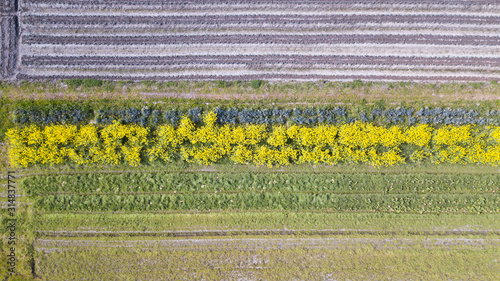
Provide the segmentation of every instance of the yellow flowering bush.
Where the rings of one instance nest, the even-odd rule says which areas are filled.
[[[101,135],[102,147],[98,150],[94,157],[94,163],[115,165],[120,163],[122,159],[127,163],[131,165],[136,166],[140,164],[140,154],[142,150],[148,142],[149,129],[141,127],[137,125],[123,125],[115,121],[112,125],[108,126],[101,130]]]
[[[191,147],[183,146],[180,151],[181,159],[191,163],[195,163],[207,165],[215,163],[231,151],[231,129],[227,126],[220,127],[215,125],[217,115],[213,112],[209,112],[203,115],[203,121],[204,125],[199,128],[195,128],[193,123],[189,120],[182,120],[178,130],[186,137],[193,146]]]
[[[234,145],[240,143],[233,137],[234,135],[234,130],[229,125],[225,125],[220,127],[219,127],[217,131],[217,138],[216,136],[215,144],[221,152],[221,153],[225,155],[231,153],[232,147]]]
[[[356,148],[368,148],[373,141],[373,138],[371,134],[367,137],[367,132],[365,131],[366,127],[363,123],[358,122],[351,124],[345,124],[340,126],[339,131],[339,143],[345,147]]]
[[[173,126],[167,125],[163,125],[158,127],[155,133],[156,135],[153,140],[153,146],[149,149],[148,153],[150,162],[161,158],[164,161],[171,161],[173,157],[173,152],[176,151],[183,142],[183,140]]]
[[[404,137],[404,143],[408,144],[413,146],[414,151],[410,154],[410,160],[414,162],[420,162],[426,159],[431,155],[430,150],[431,141],[432,137],[432,127],[426,124],[422,124],[413,127],[405,128]]]
[[[255,145],[259,143],[268,137],[267,130],[266,126],[261,124],[262,125],[249,125],[245,127],[245,136],[244,143],[247,144],[251,145]]]
[[[80,128],[75,134],[73,144],[73,148],[69,148],[69,159],[75,163],[81,165],[88,165],[94,163],[94,158],[99,152],[99,138],[97,128],[93,125],[87,125]]]
[[[410,159],[414,162],[419,162],[429,157],[430,155],[430,153],[429,152],[425,150],[419,149],[420,150],[416,150],[411,154]]]
[[[238,146],[234,148],[233,152],[230,157],[231,160],[236,163],[241,164],[248,164],[253,161],[253,150],[244,145],[238,145]]]
[[[412,127],[400,126],[385,127],[359,122],[340,125],[320,125],[312,127],[295,125],[277,125],[269,128],[264,125],[247,125],[241,126],[216,124],[217,116],[213,111],[203,115],[203,125],[197,127],[188,117],[183,117],[177,127],[169,125],[158,126],[150,135],[148,128],[135,125],[123,125],[116,122],[102,128],[92,125],[87,125],[79,127],[71,125],[55,125],[42,128],[33,125],[22,128],[14,128],[7,131],[6,136],[10,147],[9,156],[13,167],[25,167],[36,164],[60,164],[69,162],[81,165],[113,165],[120,164],[139,165],[143,155],[151,161],[161,160],[170,162],[177,158],[183,161],[207,165],[215,163],[223,159],[229,159],[235,163],[274,166],[289,165],[295,163],[368,163],[374,166],[390,166],[405,163],[405,158],[417,162],[429,159],[434,163],[479,163],[497,166],[500,162],[500,127],[452,126],[444,126],[436,129],[428,125],[420,125]]]
[[[337,141],[338,129],[336,126],[330,125],[320,125],[316,127],[315,126],[314,130],[316,138],[314,141],[314,144],[319,147],[324,147],[326,146],[333,147],[337,145]]]
[[[116,122],[102,129],[99,137],[97,128],[92,125],[83,126],[78,130],[76,126],[70,125],[59,125],[47,126],[43,130],[35,125],[23,128],[15,128],[8,131],[6,135],[10,144],[10,154],[11,162],[14,167],[26,167],[33,164],[60,164],[69,161],[78,164],[108,164],[115,165],[124,162],[135,166],[140,164],[140,154],[148,142],[149,129],[134,125],[122,125]]]
[[[26,167],[30,165],[39,163],[44,164],[51,164],[49,165],[64,163],[68,158],[70,151],[67,146],[72,143],[77,131],[76,126],[70,125],[57,125],[41,128],[35,125],[31,125],[22,129],[14,128],[7,131],[6,136],[10,144],[10,159],[15,167],[19,166]]]
[[[374,166],[392,166],[397,164],[401,164],[405,163],[405,159],[400,154],[400,152],[397,148],[386,152],[378,153],[377,154],[375,150],[371,150],[370,157],[370,163]]]
[[[447,125],[447,126],[437,129],[435,132],[432,140],[434,145],[442,146],[446,145],[450,146],[459,145],[465,145],[472,140],[471,133],[471,125],[459,126],[455,126]]]
[[[461,126],[454,126],[448,125],[435,130],[432,140],[433,150],[435,152],[431,158],[432,162],[437,164],[442,163],[466,163],[466,158],[471,151],[469,151],[468,147],[472,140],[471,131],[471,125]]]
[[[289,138],[293,139],[297,139],[297,136],[298,138],[300,132],[299,131],[301,127],[297,125],[292,125],[287,128],[287,134]]]
[[[474,132],[475,138],[473,142],[469,147],[470,152],[467,156],[467,162],[474,163],[481,163],[496,166],[500,163],[500,128],[491,127],[487,127],[486,130],[477,130]]]
[[[204,146],[198,147],[194,147],[192,148],[182,147],[181,150],[182,159],[188,162],[201,164],[208,165],[215,163],[223,157],[223,155],[217,147],[211,146]]]
[[[345,124],[340,126],[338,134],[339,136],[339,144],[342,146],[341,151],[341,157],[343,161],[350,163],[360,163],[367,162],[374,166],[389,166],[401,163],[405,163],[404,157],[400,155],[400,151],[399,146],[405,142],[405,135],[402,128],[395,126],[388,129],[387,128],[366,123],[357,122],[352,124]]]
[[[276,147],[280,147],[285,146],[288,140],[288,136],[285,127],[280,125],[281,126],[276,126],[272,128],[273,130],[268,139],[267,138],[267,143],[271,145]]]
[[[408,128],[405,130],[404,137],[404,142],[422,147],[428,147],[430,144],[432,136],[432,127],[426,124],[422,124],[424,125],[420,125],[413,127]]]
[[[289,146],[283,147],[279,149],[275,149],[269,148],[265,146],[261,146],[256,149],[255,154],[253,158],[256,164],[267,165],[268,167],[272,167],[274,165],[280,166],[287,165],[291,164],[290,159],[296,160],[297,158],[298,151]]]
[[[494,128],[496,127],[488,127],[488,129],[491,129],[490,138],[490,139],[498,144],[500,144],[500,127]]]
[[[180,124],[177,129],[177,134],[180,140],[183,141],[189,140],[192,136],[195,129],[195,125],[187,116],[183,116],[180,121]]]
[[[332,125],[320,125],[314,128],[304,127],[296,127],[290,130],[290,136],[296,140],[297,144],[306,147],[319,147],[332,146],[336,144],[337,140],[337,135],[338,131],[336,127]]]
[[[300,151],[299,164],[304,163],[325,163],[333,165],[337,164],[342,159],[338,148],[328,149],[323,149],[320,147],[316,147],[312,149],[304,149]]]

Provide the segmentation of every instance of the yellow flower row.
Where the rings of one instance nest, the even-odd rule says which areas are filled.
[[[177,157],[188,162],[208,165],[225,158],[237,163],[251,163],[272,166],[288,165],[294,163],[369,163],[375,166],[388,166],[404,163],[407,157],[414,162],[430,159],[434,163],[480,163],[497,166],[500,162],[500,127],[446,126],[436,129],[428,125],[421,125],[413,127],[399,126],[385,127],[359,122],[341,125],[322,125],[311,127],[294,125],[284,126],[247,125],[243,126],[226,125],[220,126],[216,125],[216,114],[211,112],[203,116],[204,126],[198,127],[188,118],[183,118],[177,128],[167,125],[159,126],[151,135],[149,129],[135,125],[123,125],[116,122],[104,128],[88,125],[78,128],[72,125],[55,125],[42,128],[33,125],[28,127],[11,129],[6,133],[10,148],[11,163],[16,167],[25,167],[35,164],[57,164],[70,162],[83,165],[102,164],[113,165],[125,163],[135,166],[141,164],[141,155],[152,161],[159,160],[170,161]]]
[[[70,161],[76,164],[92,165],[90,164],[115,165],[121,163],[126,163],[135,166],[139,165],[141,152],[148,143],[149,129],[134,125],[123,125],[115,123],[102,129],[89,124],[78,129],[75,125],[58,125],[48,126],[43,129],[35,125],[20,129],[16,128],[8,130],[6,136],[10,145],[10,159],[13,167],[26,167],[33,164],[58,164]]]

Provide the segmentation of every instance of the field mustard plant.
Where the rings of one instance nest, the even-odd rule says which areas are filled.
[[[136,166],[146,159],[150,161],[171,161],[178,160],[206,165],[214,164],[223,159],[227,159],[235,163],[274,166],[290,165],[296,163],[324,163],[334,165],[338,163],[368,163],[376,167],[403,164],[408,159],[413,162],[419,162],[428,159],[433,163],[478,163],[496,166],[500,163],[500,127],[452,126],[448,125],[437,129],[429,125],[384,127],[360,122],[338,125],[320,125],[311,127],[299,125],[216,125],[217,115],[213,112],[208,112],[203,117],[203,124],[198,126],[186,116],[182,118],[178,126],[164,125],[158,127],[150,133],[149,128],[136,125],[124,125],[117,122],[104,127],[88,125],[78,127],[73,125],[54,125],[41,128],[35,125],[18,128],[9,129],[6,134],[10,149],[8,154],[13,167],[26,167],[38,164],[46,164],[51,165],[69,163],[81,165],[109,165],[126,164]]]

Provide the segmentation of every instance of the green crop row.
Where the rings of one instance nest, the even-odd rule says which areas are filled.
[[[376,194],[364,195],[358,194],[350,195],[294,193],[281,193],[276,193],[190,194],[160,194],[138,195],[52,195],[36,198],[35,205],[37,209],[49,211],[165,211],[242,210],[315,210],[386,212],[409,213],[470,212],[475,213],[500,212],[500,196],[495,194],[469,195],[418,195],[414,194],[386,195]]]
[[[494,174],[392,174],[366,173],[362,174],[300,173],[184,173],[177,172],[173,173],[143,173],[105,174],[63,175],[50,176],[42,175],[25,178],[22,185],[28,196],[36,196],[60,193],[77,193],[94,194],[112,193],[119,194],[124,192],[131,193],[146,193],[151,192],[174,193],[254,192],[258,191],[275,192],[319,192],[342,193],[458,193],[492,193],[499,192],[500,174]]]

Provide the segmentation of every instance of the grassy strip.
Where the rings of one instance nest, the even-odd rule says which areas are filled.
[[[0,253],[2,256],[0,266],[0,280],[18,281],[35,280],[32,273],[35,267],[34,253],[35,251],[31,241],[24,240],[17,237],[15,246],[6,244],[9,239],[2,237],[0,244]],[[15,270],[16,274],[14,276],[10,276],[10,272],[11,266],[7,262],[7,255],[11,253],[10,250],[11,247],[15,247],[16,260],[15,265]]]
[[[13,99],[78,99],[101,98],[124,100],[143,98],[174,97],[182,96],[182,93],[188,93],[197,98],[224,100],[230,102],[237,99],[255,102],[265,100],[273,102],[285,101],[302,102],[322,102],[334,100],[341,101],[359,101],[363,99],[371,101],[383,98],[391,98],[399,102],[421,102],[426,104],[430,102],[443,103],[454,103],[466,105],[470,105],[470,100],[478,96],[482,97],[477,102],[493,99],[500,91],[500,85],[494,81],[490,83],[440,83],[432,84],[401,82],[364,82],[360,81],[346,82],[328,82],[324,81],[310,82],[263,82],[257,83],[249,81],[214,81],[198,82],[194,81],[172,82],[166,82],[144,81],[136,84],[130,81],[88,81],[73,79],[64,81],[50,82],[33,82],[23,81],[19,83],[0,83],[0,93]]]
[[[210,166],[187,163],[178,161],[169,163],[150,162],[137,167],[132,167],[128,165],[86,166],[69,165],[51,166],[38,165],[28,168],[24,168],[16,169],[17,177],[23,178],[40,175],[72,175],[95,174],[150,173],[173,173],[177,172],[188,173],[194,172],[199,173],[207,172],[220,173],[241,173],[245,172],[260,173],[329,173],[333,174],[344,173],[349,173],[360,174],[364,173],[387,174],[416,174],[420,173],[431,174],[466,174],[470,175],[487,174],[500,174],[500,169],[497,167],[473,164],[449,164],[447,163],[435,164],[424,162],[417,164],[400,165],[389,167],[379,167],[377,168],[365,163],[328,165],[329,164],[300,164],[270,168],[263,165],[258,166],[245,164],[215,164]],[[0,155],[6,157],[7,153]]]
[[[3,142],[5,138],[5,134],[9,128],[10,128],[14,127],[14,123],[12,119],[9,111],[12,107],[12,101],[9,99],[0,96],[0,142]]]
[[[166,280],[170,278],[196,280],[231,280],[235,279],[268,280],[318,280],[333,279],[366,280],[370,279],[427,280],[449,279],[454,280],[498,280],[500,276],[500,264],[496,261],[498,257],[498,249],[492,246],[479,247],[459,245],[440,246],[429,248],[392,243],[394,245],[354,245],[347,248],[309,248],[299,245],[290,249],[264,249],[252,251],[241,249],[216,249],[204,247],[195,251],[189,250],[167,250],[162,247],[132,247],[104,248],[100,247],[68,248],[62,251],[36,251],[36,275],[43,279],[59,280],[78,279],[103,280]]]
[[[302,192],[365,193],[383,193],[387,194],[416,192],[424,194],[429,193],[472,193],[499,192],[500,174],[481,174],[477,175],[457,174],[362,174],[298,173],[294,174],[288,173],[184,173],[145,173],[64,175],[52,176],[36,176],[25,178],[22,183],[22,187],[29,196],[38,196],[59,193],[78,193],[95,194],[112,193],[119,194],[125,192],[138,193],[157,192],[171,193],[218,192],[253,192],[257,191],[278,192]]]
[[[500,214],[483,214],[479,215],[463,214],[410,214],[374,213],[303,212],[278,211],[256,212],[236,212],[224,211],[222,212],[196,213],[168,213],[160,214],[150,213],[146,214],[142,213],[110,214],[45,213],[35,216],[34,223],[30,226],[33,230],[46,231],[153,231],[212,230],[249,230],[272,229],[330,229],[334,230],[353,229],[399,231],[435,231],[458,230],[500,230]]]
[[[376,212],[417,213],[466,212],[472,213],[495,212],[500,212],[500,195],[492,194],[449,195],[419,194],[407,194],[391,195],[372,194],[368,195],[360,194],[351,195],[337,194],[278,193],[256,192],[257,193],[213,194],[165,194],[131,195],[52,195],[36,198],[34,205],[36,209],[50,211],[164,211],[217,210],[309,210],[355,211]]]

